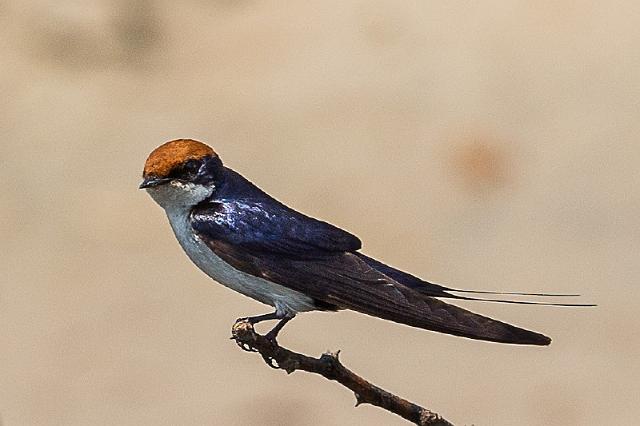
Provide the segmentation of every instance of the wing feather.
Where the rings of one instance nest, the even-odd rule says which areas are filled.
[[[294,257],[310,257],[321,256],[333,252],[355,251],[361,248],[361,242],[356,236],[325,222],[314,219],[292,210],[279,203],[244,200],[218,200],[196,208],[191,214],[192,224],[196,232],[216,236],[225,241],[257,252],[276,253],[283,256]]]

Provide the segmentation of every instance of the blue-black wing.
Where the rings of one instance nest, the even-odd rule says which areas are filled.
[[[351,252],[361,249],[361,241],[355,236],[328,223],[311,218],[270,200],[221,200],[210,202],[195,208],[191,215],[192,225],[196,232],[257,253],[268,253],[290,258],[310,258],[326,256],[338,252]]]
[[[508,343],[545,345],[551,340],[546,336],[479,315],[422,294],[402,284],[368,264],[355,251],[360,248],[360,242],[356,237],[329,224],[310,218],[278,204],[256,201],[218,200],[195,208],[191,216],[191,223],[197,234],[215,254],[240,271],[271,281],[302,293],[314,299],[338,308],[352,310],[420,328],[477,339]]]

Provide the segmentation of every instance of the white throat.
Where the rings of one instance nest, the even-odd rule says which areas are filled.
[[[170,211],[188,209],[203,201],[211,195],[215,188],[214,186],[208,187],[198,184],[181,182],[174,180],[169,183],[156,187],[148,188],[147,191],[154,200],[169,213]]]

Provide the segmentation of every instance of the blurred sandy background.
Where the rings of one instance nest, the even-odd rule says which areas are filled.
[[[640,335],[637,309],[640,268],[640,2],[554,1],[530,2],[322,1],[100,1],[10,1],[0,1],[0,182],[0,345],[0,411],[3,425],[404,425],[403,420],[373,407],[353,408],[353,395],[334,384],[299,372],[290,376],[267,368],[258,356],[241,352],[228,338],[235,317],[268,312],[268,308],[211,282],[182,253],[160,208],[137,187],[146,154],[163,141],[179,137],[197,138],[213,145],[225,162],[286,203],[352,231],[363,239],[365,252],[431,280],[465,288],[582,293],[581,301],[599,303],[597,309],[565,309],[468,303],[476,311],[543,332],[555,338],[550,348],[517,347],[479,342],[414,329],[350,313],[301,315],[287,328],[279,341],[290,348],[316,355],[327,349],[341,349],[344,363],[381,386],[438,411],[458,425],[529,425],[636,424],[640,411]]]

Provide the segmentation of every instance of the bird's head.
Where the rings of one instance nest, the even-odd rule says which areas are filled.
[[[165,143],[152,151],[145,163],[143,174],[143,180],[139,189],[146,189],[153,199],[165,209],[174,208],[190,207],[204,200],[212,194],[222,173],[222,162],[212,148],[205,144],[191,139],[177,139]]]

